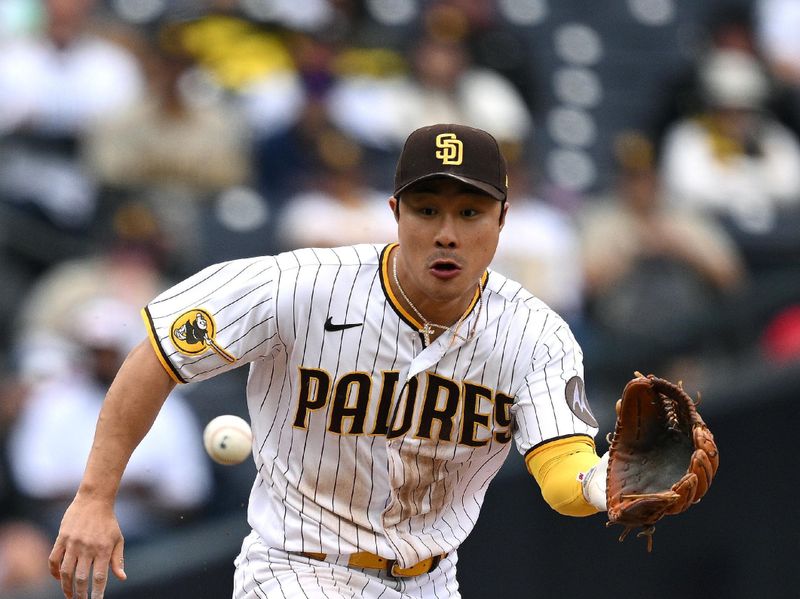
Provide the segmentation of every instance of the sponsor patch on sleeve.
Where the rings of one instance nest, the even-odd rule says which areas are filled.
[[[597,428],[598,424],[591,410],[586,394],[583,380],[578,376],[574,376],[567,382],[565,392],[567,405],[576,417],[590,426]]]

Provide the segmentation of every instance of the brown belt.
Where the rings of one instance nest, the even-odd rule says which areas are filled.
[[[367,552],[360,552],[348,555],[348,566],[362,568],[384,570],[393,577],[413,577],[430,572],[437,567],[444,555],[439,555],[431,557],[421,561],[414,565],[406,568],[399,567],[396,560],[389,559]],[[328,555],[324,553],[304,552],[299,554],[312,559],[321,561],[325,561]]]

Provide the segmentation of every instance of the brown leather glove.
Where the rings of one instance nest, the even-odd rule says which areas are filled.
[[[654,524],[664,516],[683,512],[705,495],[716,473],[719,463],[718,450],[712,434],[697,411],[695,403],[680,386],[652,375],[644,376],[637,372],[635,378],[628,382],[618,403],[617,421],[610,444],[607,478],[607,509],[609,521],[607,525],[620,524],[626,528],[618,538],[621,542],[632,529],[643,528],[638,536],[648,536],[648,551],[652,551],[652,538],[655,528]]]

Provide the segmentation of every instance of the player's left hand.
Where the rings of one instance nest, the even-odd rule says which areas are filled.
[[[651,374],[646,377],[637,372],[636,377],[627,384],[617,407],[617,419],[609,450],[606,497],[609,525],[619,524],[625,527],[620,541],[634,528],[644,528],[640,536],[648,536],[648,551],[652,550],[652,537],[655,523],[665,515],[682,513],[706,494],[718,469],[719,455],[714,437],[697,411],[695,403],[681,387]]]
[[[109,565],[116,578],[126,580],[123,564],[124,541],[113,508],[113,503],[103,499],[87,498],[79,493],[64,515],[57,538],[49,558],[50,575],[60,581],[62,590],[67,599],[89,599],[89,590],[91,586],[91,599],[102,599],[107,585]]]

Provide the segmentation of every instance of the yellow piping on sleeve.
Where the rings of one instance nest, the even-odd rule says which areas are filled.
[[[146,327],[149,340],[154,351],[160,363],[172,380],[179,384],[185,384],[186,381],[182,380],[177,374],[172,366],[163,355],[163,350],[157,340],[157,337],[153,325],[146,308],[141,310],[141,315]]]
[[[594,442],[590,437],[579,435],[555,440],[535,448],[525,458],[526,466],[539,485],[544,499],[555,511],[564,515],[580,517],[591,515],[598,512],[597,508],[588,503],[583,496],[581,480],[583,474],[593,467],[600,459],[596,452]]]

